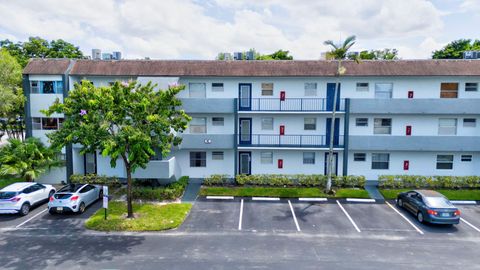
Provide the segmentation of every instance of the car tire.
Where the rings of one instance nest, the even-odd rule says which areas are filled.
[[[25,203],[21,206],[19,214],[22,216],[24,216],[28,215],[28,214],[30,210],[30,205],[29,203]]]
[[[85,212],[86,206],[84,202],[81,202],[80,206],[79,204],[78,214],[81,214]]]
[[[403,208],[403,200],[402,199],[398,199],[397,201],[397,205],[401,208]]]
[[[424,217],[422,212],[418,212],[417,215],[417,219],[420,223],[424,223]]]
[[[49,214],[51,215],[55,215],[56,213],[56,211],[52,208],[49,209]]]

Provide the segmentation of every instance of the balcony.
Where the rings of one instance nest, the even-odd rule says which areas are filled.
[[[375,136],[349,136],[349,150],[361,150],[384,151],[480,151],[480,136]]]
[[[181,99],[182,103],[182,108],[188,113],[229,113],[233,114],[235,106],[234,99],[232,98],[184,98]]]
[[[248,111],[271,112],[330,112],[333,108],[333,104],[329,99],[328,103],[326,98],[287,98],[283,100],[276,98],[258,98],[246,99],[240,98],[239,101],[238,111]],[[345,99],[340,99],[337,105],[337,111],[341,112],[345,111]]]
[[[325,135],[277,135],[257,134],[253,134],[248,138],[244,137],[249,135],[238,135],[238,147],[284,147],[307,148],[329,148],[329,137]],[[334,148],[342,148],[344,143],[344,136],[342,135],[334,138]]]
[[[175,157],[171,157],[170,159],[166,160],[151,160],[145,169],[139,168],[132,175],[133,178],[152,179],[169,179],[175,175],[175,169],[176,161]]]
[[[480,99],[419,99],[362,99],[351,99],[350,106],[350,113],[355,114],[434,114],[438,115],[447,114],[480,114]]]

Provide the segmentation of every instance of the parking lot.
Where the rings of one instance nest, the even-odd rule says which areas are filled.
[[[398,208],[393,201],[383,203],[349,202],[342,200],[314,201],[301,201],[297,199],[288,200],[284,199],[242,198],[224,198],[220,199],[212,198],[199,198],[193,207],[191,212],[180,229],[187,232],[227,232],[231,231],[244,232],[261,232],[311,234],[348,235],[403,236],[460,237],[480,237],[480,205],[456,205],[462,213],[462,219],[459,225],[450,226],[446,225],[432,225],[419,223],[413,215],[403,209]]]

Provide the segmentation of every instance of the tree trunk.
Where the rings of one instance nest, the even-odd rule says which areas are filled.
[[[335,119],[336,113],[337,102],[337,98],[339,90],[340,80],[340,74],[341,62],[339,59],[337,67],[336,82],[334,94],[334,98],[332,112],[332,117],[330,126],[329,151],[328,159],[327,164],[327,182],[325,190],[327,194],[331,192],[332,184],[332,176],[333,158],[334,136]]]
[[[133,212],[132,201],[132,184],[131,169],[129,164],[124,164],[126,165],[127,177],[127,218],[134,218]]]

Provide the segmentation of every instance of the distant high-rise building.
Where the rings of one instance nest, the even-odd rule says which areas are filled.
[[[122,58],[122,53],[119,51],[114,51],[112,54],[112,59],[117,60],[121,60]]]
[[[102,53],[102,60],[112,60],[113,56],[111,53]]]
[[[101,50],[99,49],[92,49],[92,60],[100,60],[102,55],[101,52]]]

